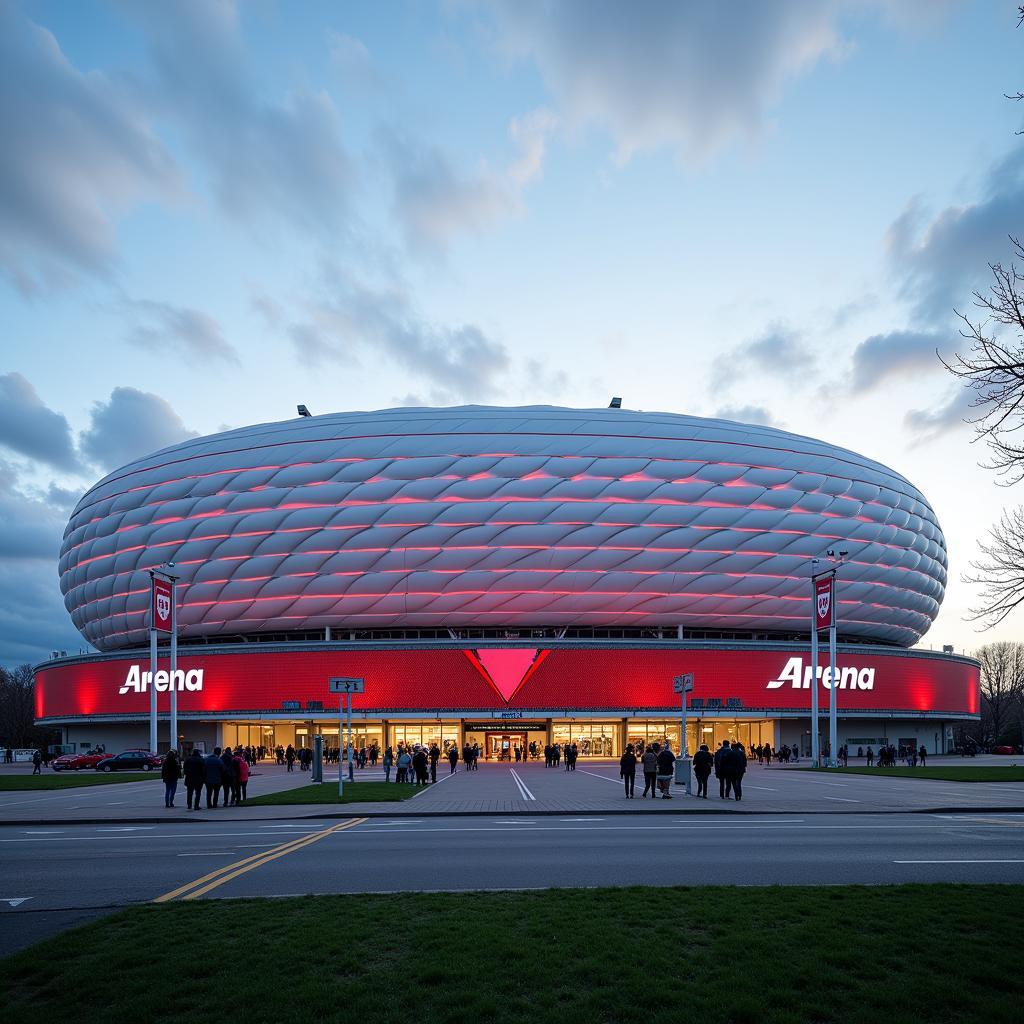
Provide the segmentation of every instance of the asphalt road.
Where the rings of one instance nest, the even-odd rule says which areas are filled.
[[[4,955],[61,930],[124,906],[176,893],[172,898],[275,897],[315,893],[512,889],[565,886],[712,884],[811,884],[925,882],[1024,882],[1024,814],[930,815],[816,815],[755,818],[607,817],[600,816],[389,819],[334,821],[195,823],[191,825],[0,827],[0,953]]]

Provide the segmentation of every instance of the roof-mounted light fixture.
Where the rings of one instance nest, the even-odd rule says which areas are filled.
[[[300,403],[297,407],[297,411],[300,417],[311,417],[312,414],[309,411],[306,405]]]
[[[610,402],[608,408],[613,409],[620,409],[621,407],[622,401],[621,397],[612,397]]]

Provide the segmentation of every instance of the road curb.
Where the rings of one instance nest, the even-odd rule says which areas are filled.
[[[168,818],[157,816],[125,818],[79,818],[57,819],[49,818],[0,820],[0,827],[72,825],[104,825],[119,826],[165,824],[182,825],[221,822],[239,824],[273,821],[335,820],[352,817],[400,819],[405,817],[418,819],[468,817],[576,817],[586,815],[617,816],[652,816],[665,815],[716,816],[720,817],[816,815],[854,815],[867,816],[925,814],[1024,813],[1024,806],[951,806],[947,807],[865,809],[747,809],[705,808],[660,810],[618,808],[568,811],[562,810],[438,811],[428,811],[404,814],[385,809],[375,810],[341,811],[333,808],[325,812],[287,816],[271,815],[241,818],[216,815],[197,817]]]

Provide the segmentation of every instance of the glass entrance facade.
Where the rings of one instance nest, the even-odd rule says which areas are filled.
[[[552,742],[563,747],[570,743],[576,743],[580,757],[604,757],[609,758],[621,756],[620,741],[620,720],[555,720],[551,721]]]

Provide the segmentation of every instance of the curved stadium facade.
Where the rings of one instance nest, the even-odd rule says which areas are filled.
[[[337,735],[337,705],[325,691],[331,675],[364,675],[367,692],[356,700],[357,731],[365,742],[477,739],[490,756],[520,742],[575,739],[586,753],[616,755],[630,738],[680,737],[673,675],[696,673],[689,744],[729,737],[809,748],[811,565],[830,550],[844,553],[837,591],[840,741],[856,745],[914,737],[934,751],[946,747],[955,721],[977,715],[977,666],[967,659],[907,650],[927,632],[942,603],[948,561],[941,526],[924,496],[899,473],[845,449],[771,428],[677,415],[608,410],[467,407],[336,414],[254,426],[182,443],[136,461],[102,479],[79,501],[65,533],[60,562],[61,587],[76,627],[103,655],[55,660],[37,669],[39,719],[65,728],[68,743],[138,741],[145,734],[149,569],[173,561],[178,587],[181,734],[188,743],[308,743],[315,732]],[[157,674],[163,713],[168,681]],[[817,684],[827,705],[827,676]]]

